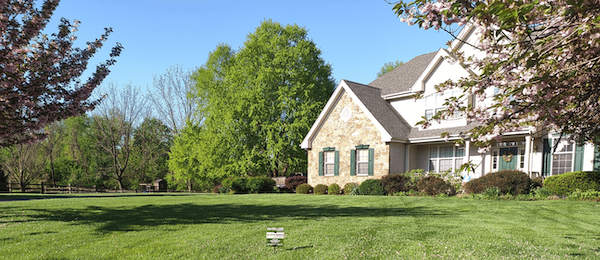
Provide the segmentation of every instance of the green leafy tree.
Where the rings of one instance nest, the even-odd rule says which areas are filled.
[[[405,62],[396,60],[395,62],[386,62],[377,74],[377,76],[378,78],[391,71],[397,67],[403,65],[404,63]]]
[[[147,117],[134,131],[133,140],[134,157],[131,162],[135,165],[142,165],[134,178],[136,183],[148,183],[158,179],[164,179],[169,171],[167,162],[169,149],[173,142],[172,130],[159,120],[155,118],[151,118]]]
[[[209,56],[208,60],[194,75],[196,85],[193,94],[201,101],[198,110],[204,113],[200,135],[203,142],[200,150],[198,160],[204,167],[220,176],[245,175],[257,175],[280,176],[295,172],[305,172],[307,162],[306,153],[298,146],[323,107],[334,89],[334,81],[331,76],[331,66],[322,60],[320,51],[307,35],[307,30],[296,25],[283,26],[270,20],[262,22],[255,32],[248,35],[243,47],[236,52],[226,45],[219,45]]]

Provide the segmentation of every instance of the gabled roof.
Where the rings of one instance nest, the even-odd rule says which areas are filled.
[[[381,97],[381,89],[345,80],[348,86],[360,100],[373,116],[391,136],[393,140],[405,141],[408,137],[412,128],[404,119],[390,104]]]
[[[411,131],[411,127],[396,111],[390,104],[381,97],[381,89],[345,80],[342,80],[330,98],[301,144],[302,149],[310,149],[312,145],[312,140],[326,120],[330,112],[341,97],[343,93],[348,93],[352,99],[354,103],[358,105],[381,133],[382,142],[401,141],[407,141]]]
[[[387,73],[367,85],[381,89],[381,96],[384,96],[397,93],[410,91],[415,82],[420,77],[436,55],[438,51],[418,56],[414,58],[402,65]]]

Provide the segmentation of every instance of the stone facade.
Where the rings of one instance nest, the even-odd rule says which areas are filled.
[[[384,176],[389,174],[389,148],[387,144],[381,141],[381,136],[380,132],[375,125],[358,105],[354,102],[349,94],[344,92],[334,106],[330,114],[325,117],[324,122],[312,141],[312,147],[308,152],[308,183],[313,187],[318,184],[322,184],[329,185],[335,182],[342,187],[347,183],[351,182],[360,183],[365,180],[371,178],[379,179]],[[369,145],[369,148],[374,148],[374,161],[373,176],[350,176],[350,157],[351,151],[358,145]],[[326,147],[335,147],[335,151],[339,151],[339,176],[319,176],[319,153]]]

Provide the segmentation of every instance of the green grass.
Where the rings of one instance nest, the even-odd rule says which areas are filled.
[[[106,196],[35,196],[29,200],[0,201],[0,258],[5,259],[267,259],[502,259],[506,258],[541,259],[562,259],[567,258],[600,259],[600,203],[573,201],[494,201],[453,198],[365,196],[328,196],[285,194],[234,195],[190,194],[169,194],[162,196],[136,195]],[[275,249],[266,246],[266,227],[285,227],[285,246]],[[15,199],[14,195],[0,195],[0,200]]]

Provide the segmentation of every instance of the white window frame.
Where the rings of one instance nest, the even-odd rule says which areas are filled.
[[[527,166],[525,164],[525,147],[523,146],[496,146],[498,147],[507,148],[516,147],[518,148],[517,152],[518,153],[514,155],[517,159],[517,169],[521,170],[525,170]],[[502,161],[502,157],[500,154],[500,148],[496,148],[492,149],[492,171],[499,171],[499,165],[501,159]]]
[[[575,161],[575,153],[576,147],[574,143],[569,143],[569,140],[560,139],[560,143],[557,147],[556,151],[554,151],[554,147],[551,147],[552,151],[551,157],[550,174],[552,176],[574,171]],[[555,160],[559,158],[557,157],[564,155],[571,155],[569,168],[557,166],[556,168],[565,168],[565,171],[555,171]],[[553,138],[552,143],[554,144],[559,141],[559,138]],[[570,151],[564,151],[563,149],[570,146]]]
[[[446,171],[440,171],[440,161],[445,160],[452,161],[452,166],[450,167],[450,171],[457,171],[464,162],[465,158],[467,152],[465,146],[445,145],[439,146],[430,146],[429,148],[428,171],[438,173]],[[440,157],[440,149],[443,147],[447,148],[452,146],[452,156],[448,157]],[[464,150],[463,151],[463,156],[457,156],[460,149]],[[460,163],[457,162],[460,161]]]
[[[323,162],[324,163],[323,167],[323,175],[326,176],[334,176],[335,172],[335,151],[327,151],[323,152],[323,154],[324,159]],[[331,172],[328,171],[329,168],[326,166],[331,165]],[[328,161],[328,159],[331,159],[331,161]],[[331,158],[330,156],[331,154]]]
[[[369,157],[369,150],[368,148],[366,149],[356,149],[356,175],[359,176],[366,176],[368,175]],[[364,173],[359,169],[361,169],[360,165],[367,165],[364,169]],[[364,161],[361,160],[361,154],[362,154],[364,153],[363,157]]]

